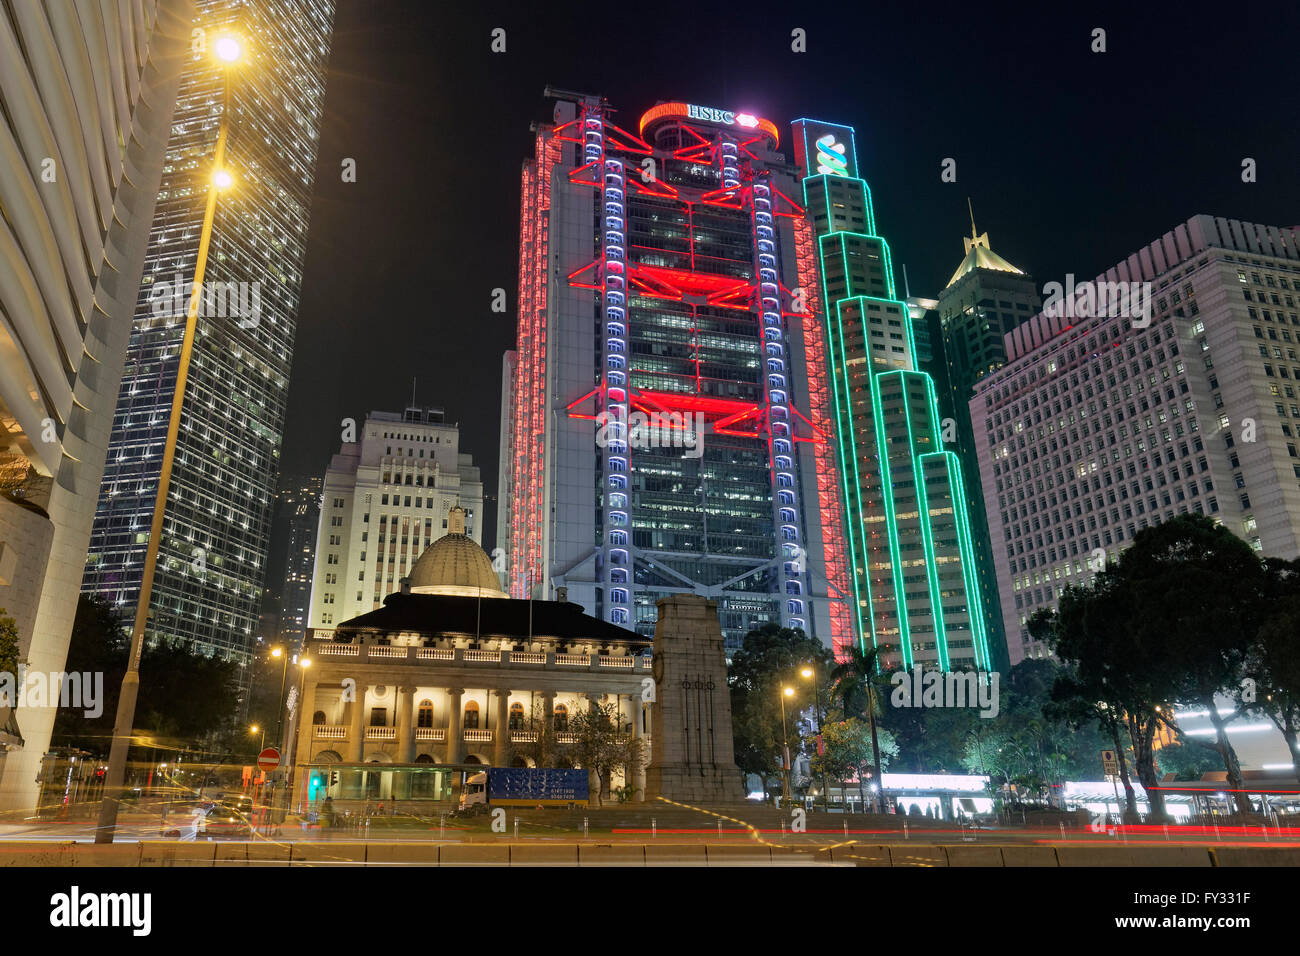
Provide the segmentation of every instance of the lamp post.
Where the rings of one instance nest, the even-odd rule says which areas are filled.
[[[258,751],[259,755],[264,748],[266,731],[264,727],[255,724],[250,726],[249,731],[250,735],[260,733],[261,735]]]
[[[233,184],[233,177],[224,165],[229,126],[231,70],[242,54],[240,42],[232,36],[224,36],[213,46],[216,57],[225,66],[223,106],[213,158],[213,173],[209,187],[179,358],[166,439],[163,452],[132,635],[127,668],[122,681],[106,778],[95,837],[95,843],[113,843],[120,799],[124,786],[127,756],[130,744],[139,688],[139,672],[165,513],[198,317],[218,194]]]
[[[288,759],[287,765],[288,769],[286,778],[285,807],[287,812],[292,799],[294,782],[294,765],[296,757],[299,717],[303,711],[302,702],[302,690],[307,669],[311,666],[312,662],[310,658],[303,656],[296,660],[300,670],[297,686],[297,699],[293,718],[290,723],[289,737],[282,748]]]
[[[815,657],[812,665],[803,667],[800,672],[801,677],[812,680],[814,684],[814,707],[817,725],[818,752],[821,756],[824,750],[823,725],[823,713],[820,701],[820,681]],[[823,811],[828,811],[828,793],[826,777],[824,772],[820,775],[821,781]]]
[[[287,672],[288,655],[283,647],[277,646],[271,650],[272,658],[282,658],[282,676],[281,685],[277,702],[277,726],[275,739],[283,741],[282,732],[285,684]]]
[[[782,798],[783,808],[788,804],[791,798],[791,783],[790,778],[791,758],[788,740],[788,729],[786,715],[785,698],[793,696],[794,692],[793,688],[787,686],[782,688],[780,697],[782,716],[783,741]]]

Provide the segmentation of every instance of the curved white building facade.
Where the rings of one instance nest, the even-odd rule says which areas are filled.
[[[17,622],[22,654],[32,671],[60,671],[64,665],[157,193],[183,58],[190,51],[193,0],[117,0],[108,4],[50,0],[0,5],[0,342],[0,607]],[[0,769],[0,809],[30,808],[36,800],[36,778],[54,721],[54,708],[21,708],[15,713],[21,737],[8,735]]]

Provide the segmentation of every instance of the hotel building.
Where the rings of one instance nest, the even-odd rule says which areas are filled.
[[[1198,214],[1067,295],[1054,315],[1040,313],[1004,337],[1007,363],[979,380],[970,407],[1011,661],[1048,654],[1028,636],[1025,621],[1039,607],[1054,607],[1064,586],[1088,580],[1090,555],[1116,557],[1139,530],[1188,512],[1213,516],[1264,555],[1291,559],[1300,554],[1300,240],[1295,230]],[[1149,283],[1149,309],[1136,317],[1096,308],[1093,294],[1102,283]]]

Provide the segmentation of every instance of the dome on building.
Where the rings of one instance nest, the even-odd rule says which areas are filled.
[[[465,533],[465,511],[457,506],[450,511],[448,521],[448,533],[429,546],[414,564],[406,580],[410,593],[492,598],[506,598],[490,559],[483,549]]]

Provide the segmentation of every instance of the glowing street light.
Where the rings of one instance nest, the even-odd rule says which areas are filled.
[[[217,39],[213,50],[217,58],[227,64],[232,64],[238,61],[242,56],[242,47],[238,39],[230,35],[226,35]]]
[[[219,189],[226,189],[232,186],[234,181],[233,175],[226,169],[222,168],[217,170],[213,175],[213,184]]]
[[[788,732],[785,703],[785,698],[794,696],[794,690],[791,686],[782,687],[781,703],[783,732],[783,766],[782,780],[783,790],[782,799],[783,809],[789,802],[791,795],[790,779],[791,759],[788,741]]]

